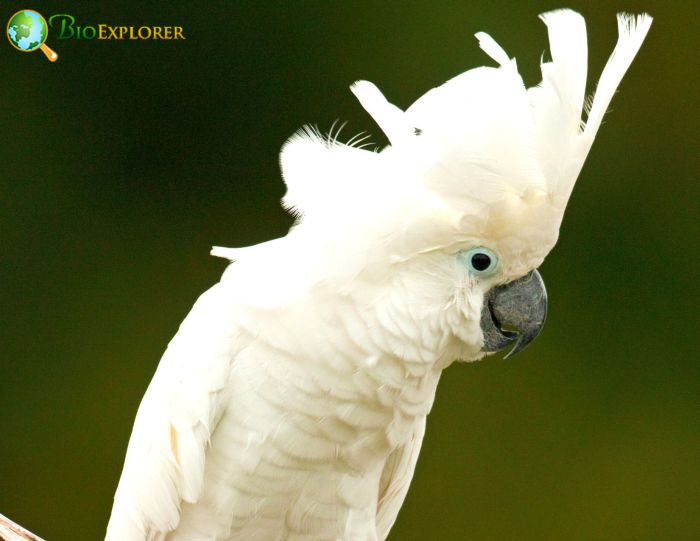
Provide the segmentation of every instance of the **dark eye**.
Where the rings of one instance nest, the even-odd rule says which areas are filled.
[[[482,253],[476,253],[471,256],[470,262],[473,268],[477,271],[481,272],[486,271],[490,267],[492,262],[491,258],[488,254]]]
[[[477,247],[459,253],[459,257],[466,265],[472,274],[480,276],[486,276],[491,274],[495,271],[498,264],[498,256],[492,251],[483,247]]]

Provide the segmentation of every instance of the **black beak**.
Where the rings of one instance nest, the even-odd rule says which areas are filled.
[[[524,349],[542,330],[547,315],[547,295],[543,280],[536,269],[524,276],[507,284],[493,288],[486,294],[481,315],[481,327],[484,338],[483,352],[496,352],[516,342],[514,346],[504,358],[508,358]],[[504,325],[514,330],[504,330]]]

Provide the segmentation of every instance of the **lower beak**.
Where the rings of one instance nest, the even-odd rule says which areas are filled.
[[[540,334],[546,318],[547,310],[547,295],[543,280],[537,270],[533,270],[525,276],[506,284],[493,288],[486,294],[481,315],[481,327],[484,338],[483,352],[496,352],[514,343],[516,344],[504,358],[510,357],[521,351]],[[503,327],[508,327],[514,330],[507,330]]]

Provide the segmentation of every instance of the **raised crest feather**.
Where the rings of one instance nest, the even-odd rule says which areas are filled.
[[[475,34],[481,49],[501,66],[506,66],[511,63],[511,61],[507,54],[499,44],[488,34],[484,32],[479,32]]]
[[[349,88],[391,142],[379,151],[370,151],[338,141],[337,135],[325,137],[313,128],[301,128],[281,149],[280,163],[287,190],[282,203],[297,219],[294,237],[319,246],[333,246],[341,239],[353,253],[372,253],[372,261],[407,261],[414,255],[437,249],[452,251],[487,238],[507,254],[527,254],[528,259],[510,271],[515,275],[523,269],[535,267],[554,246],[567,202],[611,98],[647,34],[653,18],[647,15],[618,15],[619,40],[600,78],[586,123],[582,117],[586,101],[588,51],[585,21],[578,13],[565,9],[545,13],[540,16],[547,28],[551,61],[541,62],[542,82],[527,90],[518,72],[516,63],[489,33],[477,32],[478,45],[500,66],[473,68],[428,91],[404,111],[390,102],[372,82],[357,81]],[[236,260],[248,252],[214,248],[213,254]],[[344,268],[337,260],[329,268]],[[400,243],[397,231],[405,232]]]
[[[411,126],[405,114],[401,109],[387,101],[383,94],[373,83],[366,81],[356,81],[350,88],[350,89],[364,108],[386,135],[392,145],[400,144],[415,136],[415,128]]]
[[[640,48],[651,26],[653,19],[649,14],[635,15],[623,13],[617,15],[618,29],[618,40],[615,48],[605,67],[598,83],[589,113],[584,132],[591,138],[595,136],[608,106],[623,77]]]

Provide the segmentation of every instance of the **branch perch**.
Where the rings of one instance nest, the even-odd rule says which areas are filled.
[[[1,514],[0,515],[0,541],[45,541],[17,524],[13,522]]]

